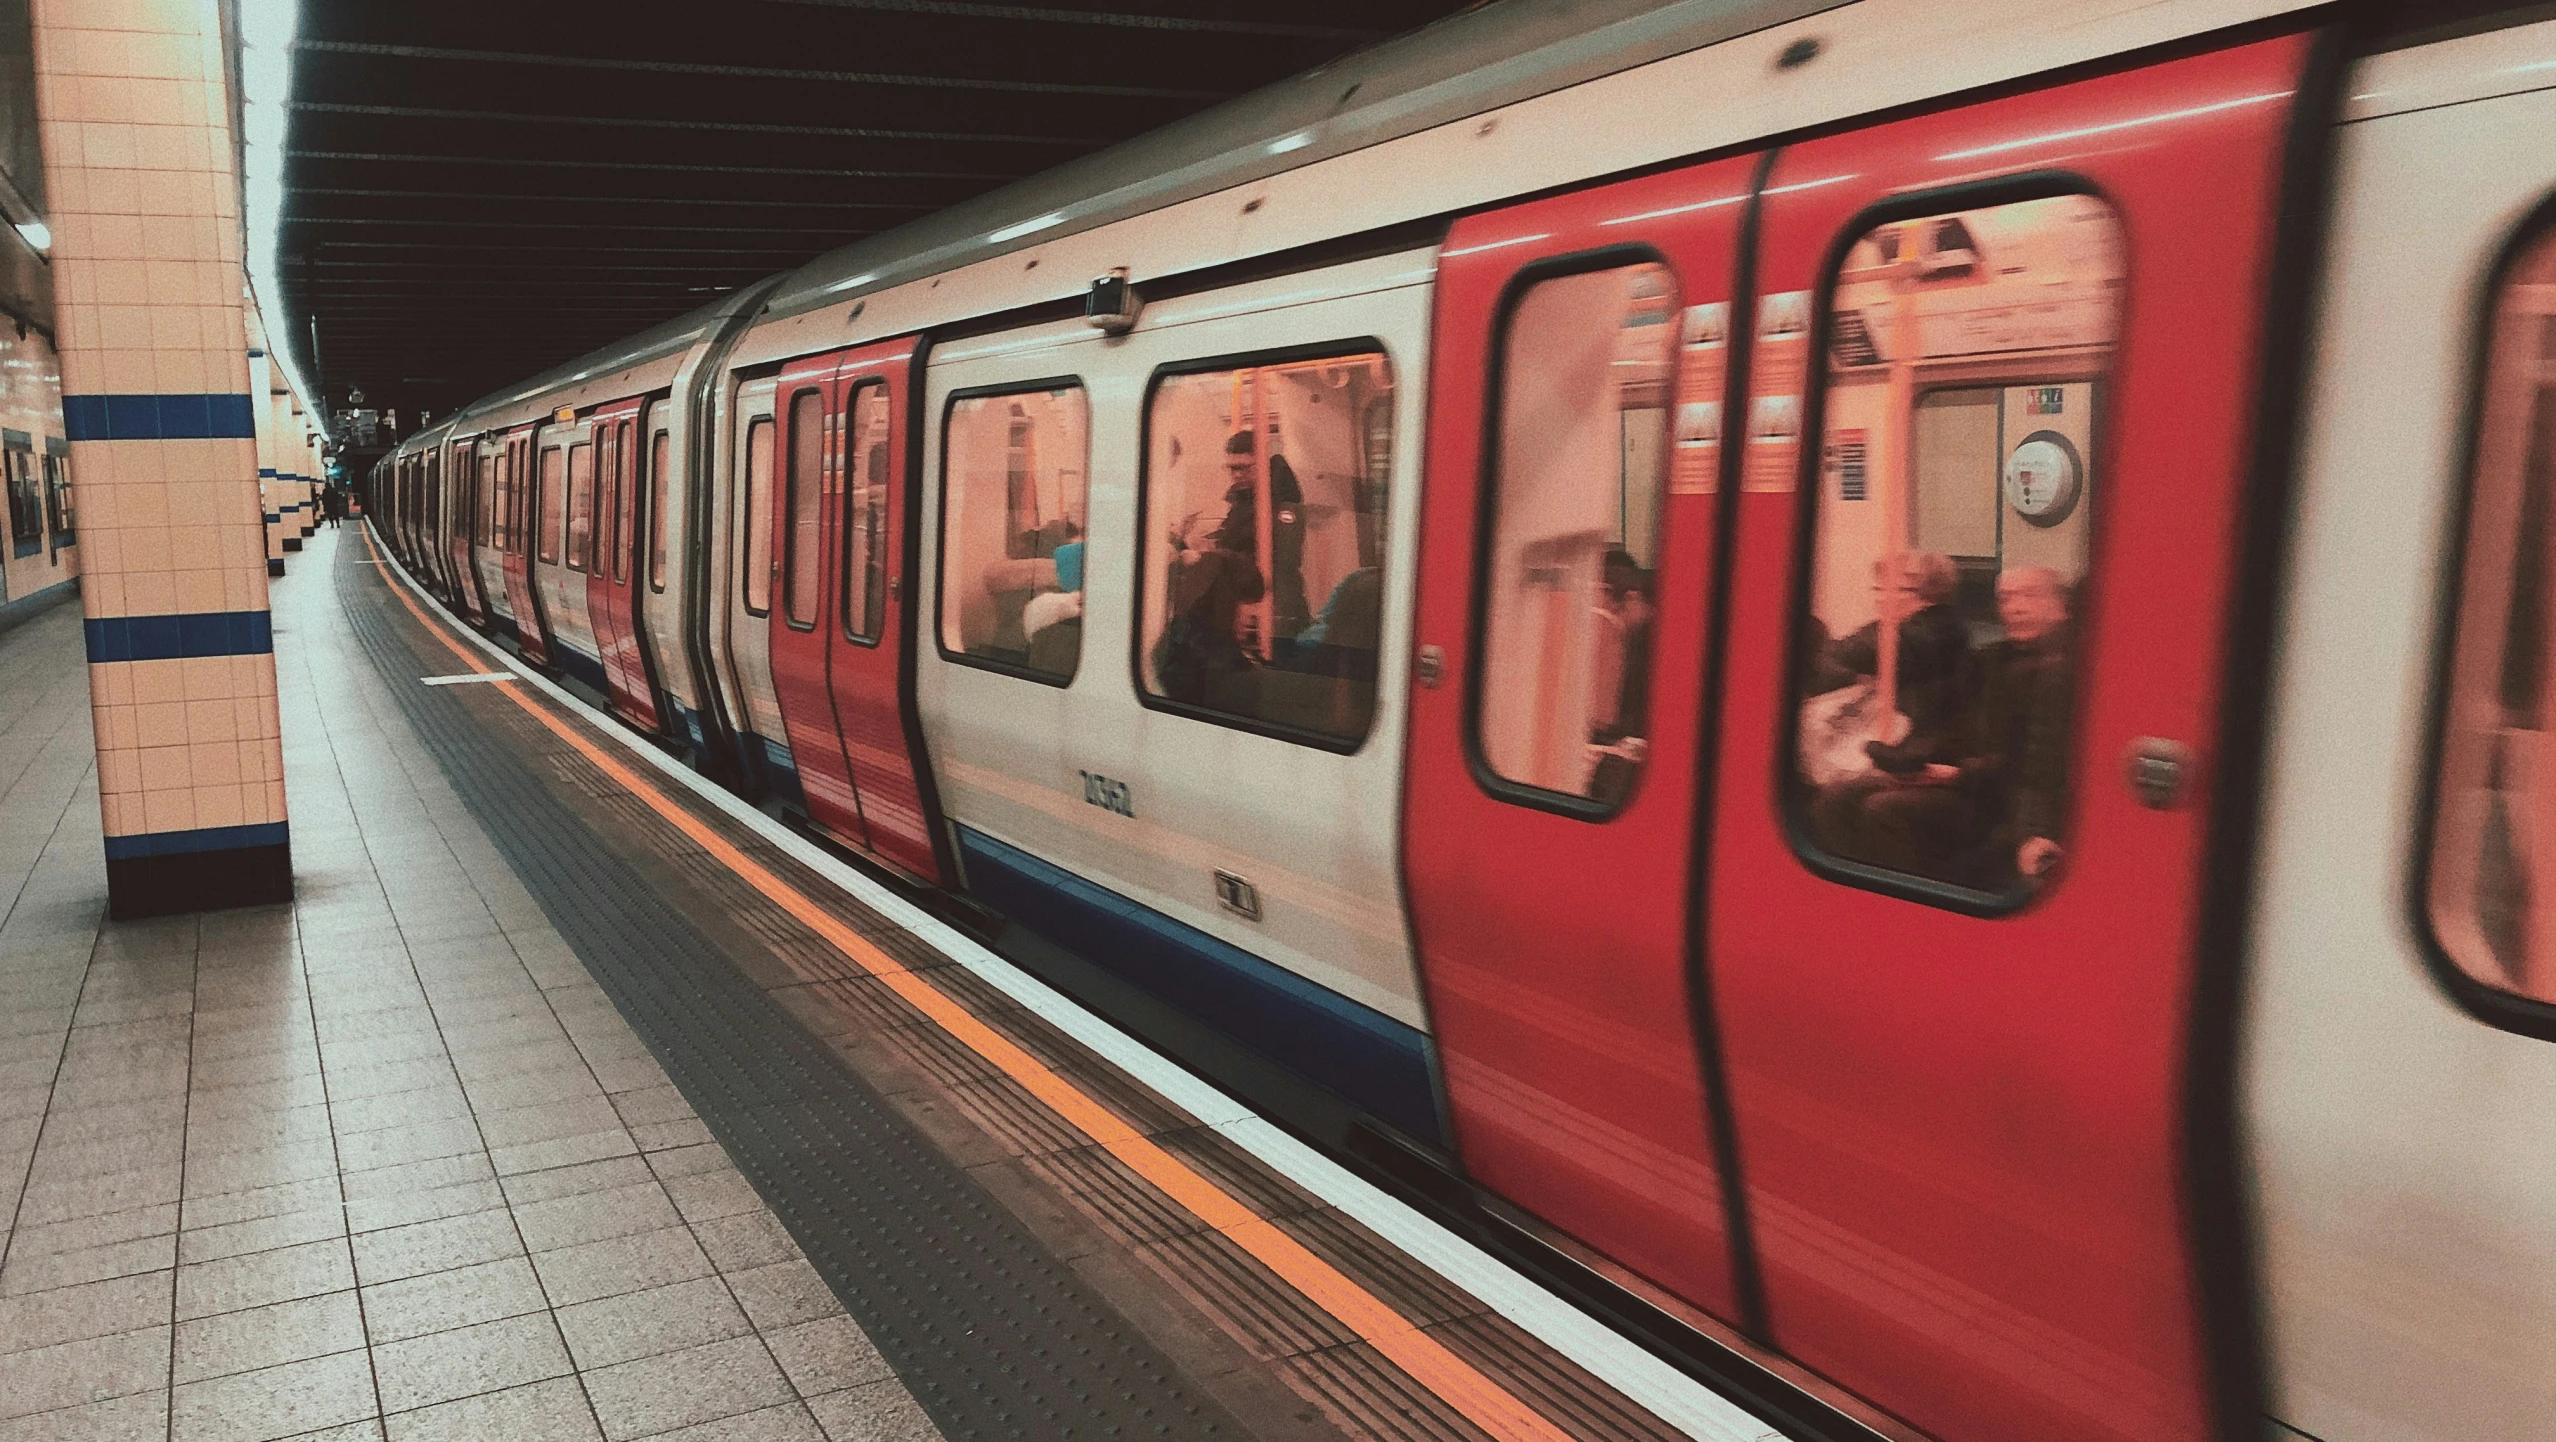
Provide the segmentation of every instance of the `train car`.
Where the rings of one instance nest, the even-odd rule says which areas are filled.
[[[981,925],[1021,962],[1443,1214],[1805,1437],[2491,1439],[2545,1437],[2556,1405],[2556,876],[2547,689],[2556,462],[2556,26],[2523,7],[1755,0],[1544,7],[1511,0],[840,252],[460,412],[375,473],[376,524],[428,586],[694,763]]]

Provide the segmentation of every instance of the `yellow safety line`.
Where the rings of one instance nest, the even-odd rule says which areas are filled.
[[[1570,1435],[1416,1326],[1375,1295],[1134,1128],[1126,1120],[1041,1062],[756,861],[546,708],[535,704],[511,679],[491,685],[761,893],[798,920],[1202,1221],[1231,1240],[1484,1431],[1507,1442],[1571,1442]],[[432,636],[473,666],[480,663],[398,585],[389,589]]]

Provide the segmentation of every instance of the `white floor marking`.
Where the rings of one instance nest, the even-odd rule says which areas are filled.
[[[442,686],[486,682],[507,681],[516,679],[514,672],[488,672],[433,676],[420,678],[421,684],[428,686]]]
[[[1641,1406],[1702,1442],[1787,1442],[1791,1439],[1502,1262],[1324,1156],[1156,1051],[675,760],[457,620],[396,563],[383,566],[472,643],[633,753],[890,921],[970,970],[1285,1177],[1334,1206]]]

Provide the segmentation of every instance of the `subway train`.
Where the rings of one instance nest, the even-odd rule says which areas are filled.
[[[421,585],[691,763],[981,927],[1027,965],[1810,1438],[2486,1440],[2556,1437],[2556,876],[2556,731],[2547,696],[2556,568],[2556,26],[2543,6],[2301,7],[2276,1],[1508,0],[836,253],[472,405],[405,441],[368,480],[371,522]]]

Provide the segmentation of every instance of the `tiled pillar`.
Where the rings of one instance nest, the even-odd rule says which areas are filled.
[[[86,578],[83,597],[111,914],[121,918],[280,901],[291,896],[291,872],[243,306],[243,240],[217,0],[33,0],[36,103],[52,219],[65,418],[78,485]]]
[[[266,414],[272,447],[275,475],[269,498],[274,515],[274,545],[278,554],[297,552],[302,549],[301,506],[305,490],[299,474],[300,434],[292,427],[293,411],[289,390],[285,387],[279,368],[270,368],[266,389]]]
[[[277,470],[278,446],[270,394],[279,370],[270,363],[265,344],[264,328],[257,310],[252,307],[246,313],[249,346],[248,355],[260,499],[266,547],[266,564],[270,578],[285,575],[282,516],[278,509],[283,486]]]

